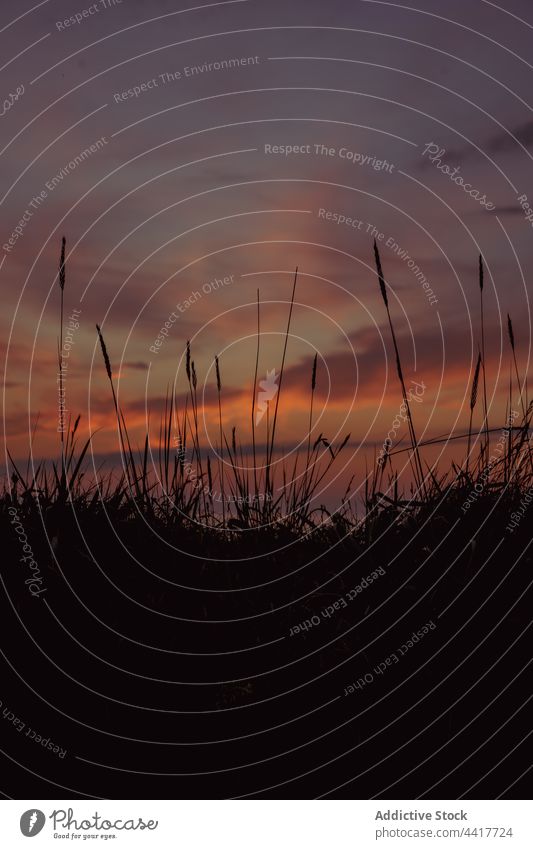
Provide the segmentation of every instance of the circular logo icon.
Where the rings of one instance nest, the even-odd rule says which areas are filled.
[[[37,835],[43,828],[46,822],[46,818],[43,812],[37,809],[31,809],[22,814],[20,821],[20,828],[23,835],[27,837],[32,837]]]

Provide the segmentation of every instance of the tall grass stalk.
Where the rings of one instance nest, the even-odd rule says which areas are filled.
[[[259,493],[257,461],[256,445],[255,430],[256,426],[255,421],[255,410],[257,391],[257,382],[259,361],[260,349],[260,296],[259,289],[257,289],[257,319],[256,352],[255,367],[252,397],[251,412],[251,425],[252,443],[253,459],[254,475],[255,497],[257,499]]]
[[[521,383],[519,373],[516,352],[514,332],[511,318],[508,313],[507,317],[508,329],[508,335],[511,348],[517,382],[520,403],[523,415],[526,415],[523,393],[523,387]]]
[[[126,475],[130,489],[135,487],[137,496],[140,498],[135,462],[129,439],[127,432],[124,418],[119,408],[118,402],[114,386],[111,364],[107,349],[100,326],[96,324],[97,332],[99,339],[106,372],[111,388],[116,417],[122,456],[125,463]],[[126,442],[129,444],[126,449]]]
[[[222,427],[221,393],[222,386],[218,356],[215,357],[215,363],[218,399],[219,423],[220,456],[219,459],[219,477],[221,490],[222,506],[222,515],[223,525],[225,525],[226,519],[225,497],[224,480],[225,475],[224,468],[223,448]]]
[[[63,334],[64,312],[64,291],[66,279],[65,257],[66,239],[63,235],[62,239],[58,277],[60,291],[59,342],[58,362],[59,372],[59,397],[63,404],[63,390],[64,386],[63,373]],[[64,471],[65,454],[64,449],[64,406],[63,409],[63,415],[61,421],[61,429],[60,433],[62,458],[62,470]]]
[[[508,313],[507,317],[508,323],[508,332],[517,383],[520,404],[524,421],[527,428],[527,444],[530,466],[533,473],[533,455],[530,444],[529,437],[529,432],[530,416],[528,416],[526,408],[527,398],[524,402],[524,389],[527,382],[521,382],[519,372],[516,352],[515,339],[512,321]],[[509,414],[511,414],[511,408]]]
[[[479,353],[473,379],[470,401],[470,412],[469,423],[468,440],[466,462],[466,476],[468,479],[469,469],[469,464],[471,448],[472,426],[474,409],[476,405],[478,392],[478,385],[481,362],[481,353]]]
[[[267,437],[267,457],[266,472],[269,484],[270,482],[270,474],[274,445],[276,428],[285,363],[289,335],[293,310],[297,280],[298,272],[298,267],[296,267],[294,277],[293,286],[286,328],[282,358],[274,413],[272,423],[272,429],[269,440]],[[267,422],[269,414],[269,406],[267,402]]]
[[[307,467],[309,464],[312,424],[313,420],[313,407],[316,385],[317,363],[317,353],[315,353],[312,369],[311,378],[311,386],[310,409],[309,415],[308,438],[306,465]]]
[[[388,301],[385,278],[383,274],[379,251],[376,240],[374,238],[374,252],[377,272],[382,298],[384,302],[388,318],[396,359],[397,372],[401,386],[403,399],[407,413],[408,425],[410,436],[414,461],[413,473],[418,491],[425,493],[425,478],[418,450],[418,445],[404,379],[399,350]]]
[[[485,433],[485,461],[488,460],[490,449],[489,422],[488,421],[488,406],[486,382],[485,336],[484,307],[484,299],[483,295],[484,287],[484,265],[481,253],[479,256],[479,280],[480,302],[481,341],[482,366],[483,374],[483,402],[484,418],[483,425]]]

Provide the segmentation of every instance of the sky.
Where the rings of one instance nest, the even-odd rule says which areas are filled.
[[[56,458],[59,446],[58,343],[60,336],[59,260],[62,236],[67,239],[63,326],[64,406],[73,419],[80,413],[79,436],[91,434],[94,456],[111,456],[118,449],[113,406],[95,326],[102,326],[120,404],[135,443],[142,444],[147,427],[154,447],[168,386],[182,408],[187,390],[184,354],[189,339],[203,401],[202,441],[218,443],[218,409],[214,357],[219,355],[223,424],[249,446],[259,303],[260,341],[258,380],[281,367],[294,275],[298,269],[280,400],[278,438],[287,449],[307,439],[313,358],[318,361],[312,432],[337,442],[350,432],[346,469],[360,472],[391,431],[399,448],[407,430],[392,427],[402,402],[388,320],[374,265],[373,240],[377,239],[406,383],[418,396],[412,410],[419,440],[466,432],[472,379],[481,343],[478,256],[483,254],[486,380],[491,427],[503,427],[509,392],[508,312],[512,318],[520,374],[528,373],[531,336],[529,292],[533,255],[533,122],[531,106],[533,10],[527,0],[399,3],[379,0],[182,2],[6,2],[0,20],[2,93],[0,153],[2,310],[0,318],[4,372],[3,416],[5,444],[15,458]],[[515,378],[512,406],[520,404]]]

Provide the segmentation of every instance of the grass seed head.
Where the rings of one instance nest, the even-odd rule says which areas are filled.
[[[386,290],[386,286],[383,274],[380,257],[379,251],[376,240],[374,238],[374,251],[375,259],[379,282],[382,297],[386,306],[388,307],[388,299]]]
[[[217,389],[219,393],[221,390],[221,381],[218,356],[215,356],[216,377],[217,383]]]
[[[481,354],[479,353],[473,380],[471,395],[470,404],[470,409],[473,410],[476,404],[477,399],[478,385],[479,376],[481,361]]]
[[[103,357],[107,373],[110,380],[112,379],[112,373],[110,361],[105,344],[101,330],[98,324],[96,324],[96,328],[98,333],[99,338]]]
[[[59,285],[62,292],[64,290],[65,282],[65,256],[66,240],[63,235],[62,242],[60,259],[59,272]]]
[[[191,380],[191,357],[190,342],[191,341],[187,340],[186,353],[186,373],[189,384]]]
[[[509,314],[507,315],[508,329],[508,333],[511,346],[511,347],[514,352],[515,348],[515,341],[513,329],[512,321]]]

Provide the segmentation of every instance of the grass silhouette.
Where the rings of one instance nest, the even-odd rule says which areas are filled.
[[[483,714],[502,690],[500,655],[515,683],[497,704],[526,705],[530,683],[522,676],[524,636],[531,620],[530,522],[526,515],[533,493],[530,435],[533,406],[527,399],[527,379],[521,380],[511,320],[508,329],[520,410],[512,417],[513,378],[510,370],[507,422],[491,455],[485,406],[475,428],[483,355],[481,347],[471,386],[468,431],[452,439],[465,441],[467,454],[444,473],[424,462],[424,448],[450,441],[444,437],[417,443],[413,412],[409,409],[409,445],[385,452],[363,479],[363,509],[358,513],[350,483],[336,511],[320,503],[317,494],[349,442],[349,433],[335,446],[322,432],[312,439],[314,400],[319,378],[315,356],[309,376],[309,430],[291,463],[276,442],[276,425],[297,277],[295,273],[274,410],[267,409],[266,442],[258,445],[254,431],[261,322],[260,293],[257,297],[257,350],[251,413],[253,466],[249,466],[235,428],[224,430],[224,373],[218,356],[214,359],[218,412],[217,454],[201,443],[197,371],[190,342],[184,350],[187,394],[180,410],[169,390],[154,446],[146,433],[142,450],[134,450],[116,391],[112,355],[100,325],[97,332],[122,458],[122,471],[89,476],[85,468],[91,440],[79,440],[79,416],[64,435],[60,462],[22,470],[12,456],[0,499],[0,519],[5,547],[3,616],[14,628],[17,616],[28,617],[39,642],[31,687],[49,693],[50,657],[62,657],[72,679],[55,678],[63,712],[44,711],[45,732],[78,754],[65,784],[113,799],[118,764],[122,798],[209,798],[248,794],[291,795],[290,774],[301,776],[296,793],[307,799],[339,785],[338,796],[366,798],[387,788],[391,798],[456,798],[458,780],[466,796],[491,798],[506,789],[526,767],[504,728],[493,741],[496,769],[487,773],[474,754],[489,735]],[[42,605],[32,598],[20,575],[20,548],[10,511],[15,511],[43,576]],[[377,275],[391,330],[403,403],[408,400],[383,271],[376,246]],[[435,628],[390,671],[385,661],[428,621]],[[408,452],[414,479],[409,492],[402,492],[395,465]],[[527,711],[518,711],[512,727],[517,735],[527,730]],[[62,765],[47,767],[49,779],[65,785]],[[23,798],[39,797],[25,774]],[[148,746],[135,741],[156,740],[157,760]],[[333,764],[324,775],[316,764]],[[379,569],[379,580],[366,580]]]
[[[388,448],[366,477],[363,516],[357,516],[350,486],[336,511],[316,504],[316,494],[351,437],[348,433],[336,447],[321,433],[312,441],[314,399],[317,382],[317,354],[310,373],[309,424],[304,451],[296,451],[292,465],[276,454],[276,428],[298,272],[296,268],[289,308],[273,416],[268,401],[264,465],[257,462],[261,447],[256,442],[255,420],[260,338],[260,300],[257,292],[257,348],[251,409],[252,467],[245,465],[243,451],[233,427],[230,438],[223,428],[221,367],[218,355],[214,358],[218,408],[219,443],[214,457],[201,445],[196,369],[189,341],[186,347],[185,363],[188,391],[184,409],[177,411],[173,395],[168,392],[161,421],[155,459],[147,433],[142,453],[135,454],[115,389],[111,361],[100,325],[96,327],[116,421],[123,471],[118,481],[114,474],[98,477],[89,485],[83,465],[91,441],[89,437],[78,449],[77,434],[80,417],[61,434],[61,460],[50,470],[42,463],[29,478],[29,461],[24,475],[8,452],[12,468],[5,481],[0,506],[15,505],[24,511],[45,513],[52,508],[86,511],[116,511],[122,516],[140,516],[171,526],[197,527],[199,534],[216,530],[219,543],[226,533],[233,543],[235,531],[262,531],[261,544],[269,527],[274,535],[278,525],[296,535],[318,530],[327,537],[332,528],[343,527],[348,534],[367,540],[373,539],[376,523],[412,520],[421,522],[433,512],[456,511],[470,491],[483,490],[482,502],[487,499],[503,514],[510,513],[533,484],[533,464],[529,441],[533,404],[527,400],[527,379],[520,379],[512,321],[508,315],[508,333],[520,404],[520,420],[508,423],[513,385],[510,377],[508,410],[504,427],[507,435],[506,451],[489,460],[489,434],[503,431],[487,425],[483,306],[481,301],[482,344],[472,382],[466,456],[459,468],[455,463],[445,475],[422,463],[421,448],[450,441],[446,438],[418,443],[404,379],[400,353],[392,319],[378,247],[374,244],[377,275],[395,352],[397,372],[407,416],[410,446],[392,451]],[[408,451],[415,483],[408,497],[399,490],[394,457]],[[63,301],[66,276],[65,241],[63,237],[58,275],[60,294],[60,341],[62,337]],[[483,377],[483,418],[479,432],[474,434],[473,423],[480,373]],[[480,293],[483,294],[483,264],[480,256]],[[149,471],[149,458],[157,469]],[[185,462],[190,445],[190,460]]]

